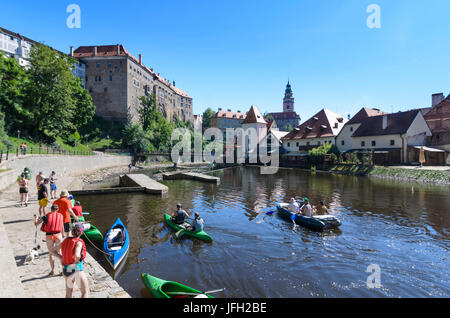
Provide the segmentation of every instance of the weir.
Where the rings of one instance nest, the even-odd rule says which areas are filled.
[[[184,179],[200,181],[204,182],[220,184],[220,178],[203,174],[191,172],[173,172],[169,173],[164,173],[163,176],[163,180],[177,180]]]

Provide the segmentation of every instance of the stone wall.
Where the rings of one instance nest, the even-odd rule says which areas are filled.
[[[0,174],[0,190],[5,189],[16,181],[17,177],[24,169],[26,167],[30,168],[33,174],[33,180],[39,171],[43,171],[45,176],[49,176],[52,171],[54,171],[60,176],[76,176],[85,174],[99,169],[127,165],[131,163],[132,157],[128,156],[73,156],[51,155],[28,155],[21,157],[13,158],[0,164],[0,170],[5,169],[12,169]]]

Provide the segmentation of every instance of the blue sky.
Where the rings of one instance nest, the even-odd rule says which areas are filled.
[[[338,0],[318,1],[288,0],[271,1],[263,0],[145,0],[127,1],[43,0],[37,1],[23,0],[3,2],[0,14],[0,26],[45,43],[59,50],[69,52],[69,46],[122,44],[135,56],[141,53],[145,63],[189,93],[194,99],[194,113],[201,113],[208,107],[215,109],[219,107],[247,111],[251,105],[257,105],[262,112],[282,111],[282,100],[287,80],[290,79],[296,100],[296,109],[304,121],[324,107],[344,115],[355,114],[362,106],[377,107],[388,112],[430,106],[432,93],[450,94],[450,18],[450,0],[413,1],[409,0]],[[74,2],[81,7],[81,29],[68,29],[66,7]],[[365,23],[369,14],[365,10],[373,2],[381,7],[381,29],[369,29]]]

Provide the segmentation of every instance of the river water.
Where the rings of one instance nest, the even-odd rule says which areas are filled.
[[[113,273],[101,253],[89,248],[94,257],[113,275],[122,287],[134,297],[150,297],[141,280],[142,273],[181,283],[203,291],[227,288],[215,297],[273,298],[286,297],[450,297],[449,249],[450,245],[450,187],[396,182],[378,179],[333,175],[322,173],[314,175],[301,170],[281,169],[276,175],[261,175],[257,167],[240,167],[214,172],[221,180],[220,186],[194,181],[163,181],[169,188],[168,198],[138,194],[128,194],[80,197],[85,210],[92,214],[87,218],[105,234],[119,216],[126,225],[131,237],[131,245],[128,258],[119,272]],[[308,197],[314,205],[323,199],[330,211],[341,219],[342,225],[339,230],[330,230],[320,233],[295,226],[276,215],[257,214],[257,211],[273,211],[277,202],[286,202],[293,196]],[[198,211],[205,220],[205,231],[213,237],[214,243],[204,243],[191,238],[175,239],[173,231],[163,223],[163,212],[173,212],[179,201],[188,212]],[[373,272],[366,272],[371,264],[380,269],[380,288],[368,288],[367,279]]]

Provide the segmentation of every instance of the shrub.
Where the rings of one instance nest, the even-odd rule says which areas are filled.
[[[325,157],[325,155],[329,154],[333,154],[332,159],[333,157],[335,161],[338,156],[340,156],[340,152],[336,146],[331,144],[327,144],[320,146],[309,151],[309,154],[311,161],[312,164],[317,165],[323,164]]]

